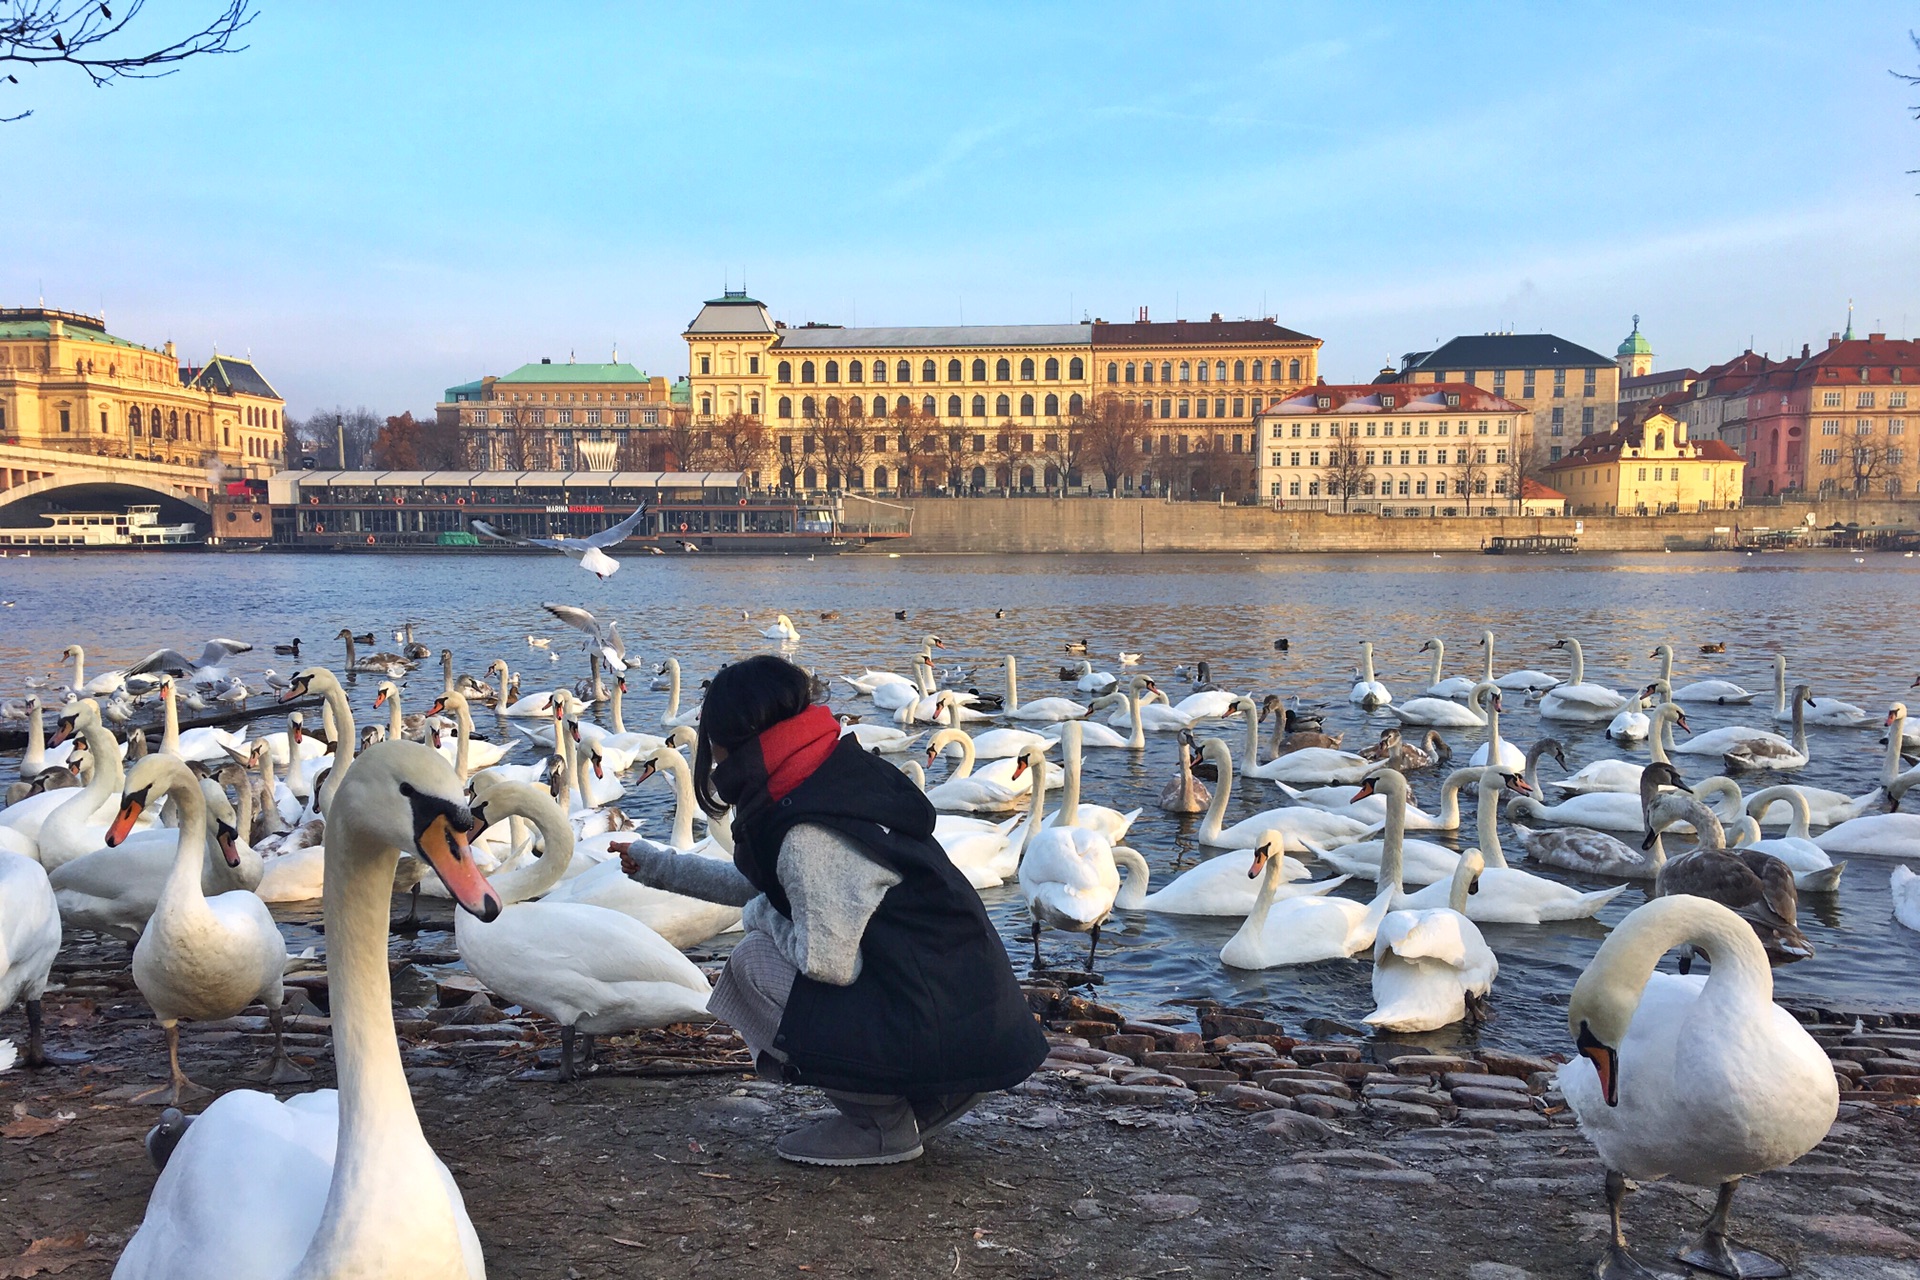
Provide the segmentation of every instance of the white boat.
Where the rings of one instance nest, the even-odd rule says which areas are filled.
[[[191,522],[169,525],[160,524],[158,505],[131,506],[124,512],[72,512],[42,513],[39,518],[50,523],[43,527],[0,527],[0,547],[65,547],[80,548],[141,547],[170,547],[196,545],[201,541],[200,530]]]

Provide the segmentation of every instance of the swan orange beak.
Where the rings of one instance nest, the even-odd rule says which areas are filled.
[[[237,829],[223,821],[217,824],[217,842],[228,866],[232,868],[239,868],[241,861],[237,842],[238,838]]]
[[[605,775],[601,756],[595,755],[592,758],[592,769],[596,779],[603,779]]]
[[[437,697],[429,710],[429,714],[436,716],[445,714],[446,709],[446,705],[444,697]]]
[[[1373,796],[1376,792],[1374,777],[1366,777],[1362,782],[1352,798],[1355,801]]]
[[[76,720],[63,718],[57,722],[55,732],[46,744],[50,747],[59,746],[74,736],[76,729]]]
[[[1618,1073],[1617,1050],[1599,1041],[1583,1020],[1577,1040],[1577,1048],[1581,1055],[1593,1063],[1607,1105],[1611,1107],[1618,1105]]]
[[[148,789],[143,789],[123,797],[123,803],[106,833],[105,842],[108,847],[116,847],[125,839],[142,816],[148,797]]]
[[[636,785],[648,781],[659,769],[655,761],[649,760],[644,763],[636,781]]]
[[[474,862],[469,845],[469,833],[460,829],[449,812],[433,811],[428,816],[425,825],[417,830],[415,840],[416,850],[440,878],[456,902],[485,923],[496,919],[502,909],[501,899]]]
[[[1011,774],[1012,780],[1017,780],[1024,775],[1030,765],[1027,759],[1023,754],[1018,760]],[[932,753],[929,753],[929,764],[932,759]]]
[[[1249,879],[1256,878],[1262,873],[1270,855],[1269,845],[1261,844],[1254,849],[1248,875]]]
[[[388,695],[385,690],[381,690],[376,695],[373,706],[377,709],[383,706]]]

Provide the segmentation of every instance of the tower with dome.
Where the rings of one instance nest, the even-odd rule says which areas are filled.
[[[1649,341],[1641,332],[1639,326],[1640,317],[1636,314],[1633,318],[1633,330],[1617,349],[1616,361],[1624,378],[1644,377],[1654,371],[1654,354]]]

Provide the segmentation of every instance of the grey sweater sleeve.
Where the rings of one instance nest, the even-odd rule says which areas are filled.
[[[634,840],[627,856],[639,865],[630,878],[650,887],[713,903],[743,907],[758,894],[751,883],[730,863],[697,855],[685,855],[648,841]]]
[[[768,929],[799,970],[815,980],[835,986],[848,986],[860,976],[860,944],[868,923],[887,891],[900,882],[900,877],[871,859],[859,846],[830,829],[805,823],[795,826],[784,840],[776,869],[792,910],[790,929]],[[763,912],[755,911],[753,917],[779,915],[768,905]],[[747,919],[748,927],[757,927],[754,918]]]

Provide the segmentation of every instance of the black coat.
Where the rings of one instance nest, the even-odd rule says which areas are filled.
[[[977,894],[933,838],[933,807],[902,772],[859,749],[856,739],[847,736],[816,771],[783,799],[768,804],[735,825],[736,864],[784,915],[792,909],[773,871],[781,844],[791,827],[805,822],[836,831],[901,878],[871,916],[862,940],[860,976],[845,988],[797,976],[773,1045],[788,1057],[787,1078],[793,1082],[841,1091],[924,1097],[1010,1088],[1030,1075],[1048,1053],[1044,1036],[1016,980],[1007,954]]]

